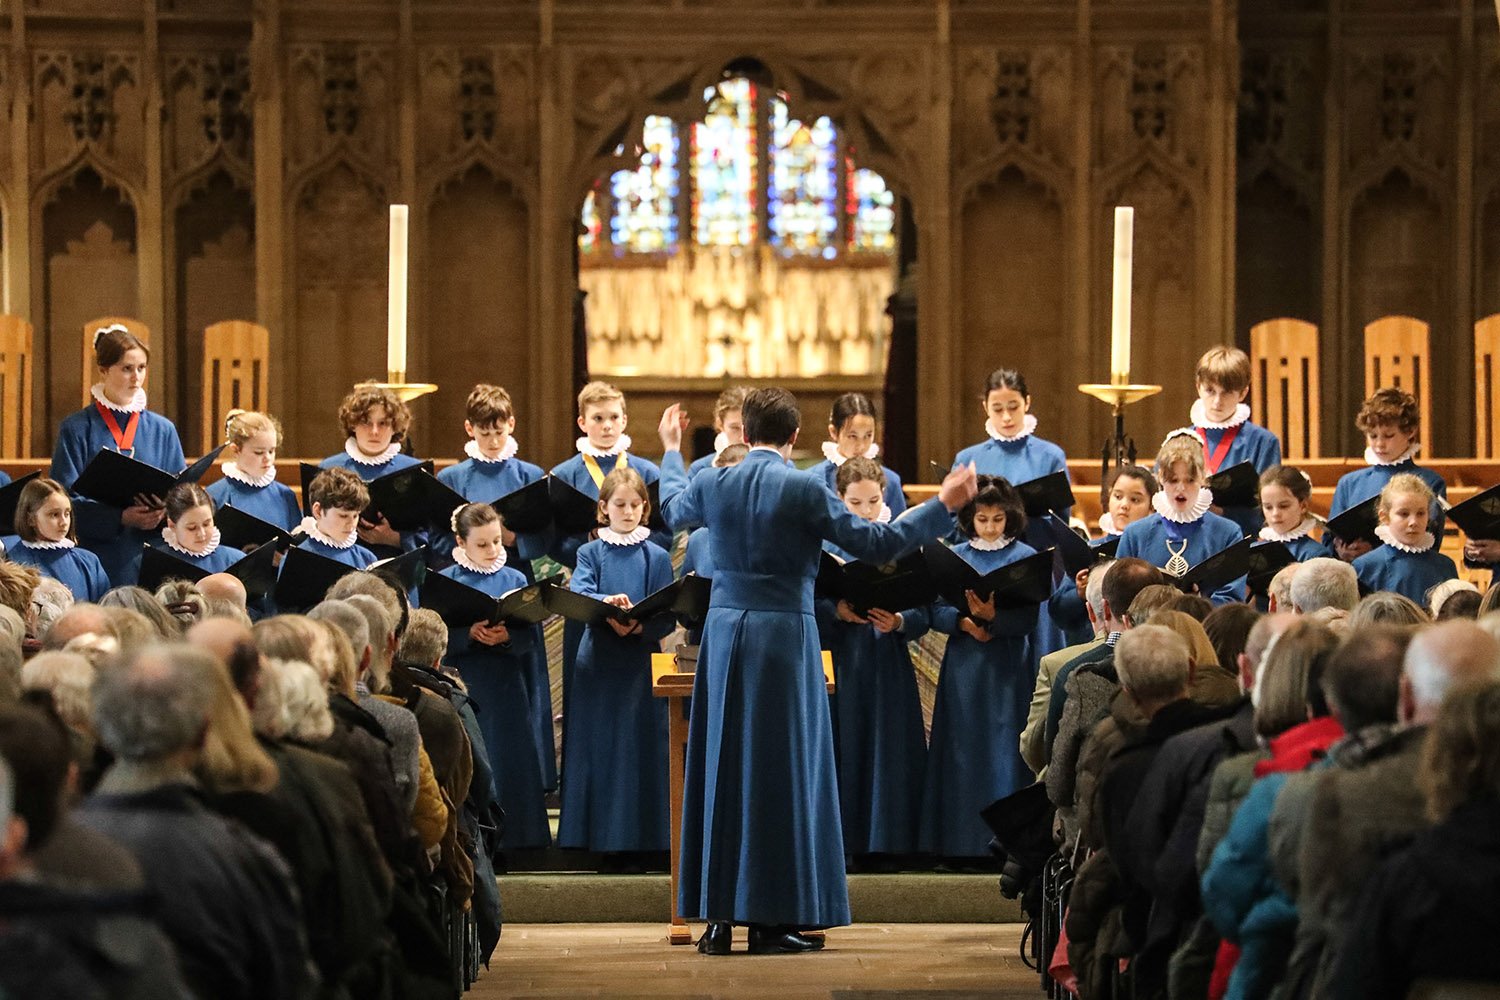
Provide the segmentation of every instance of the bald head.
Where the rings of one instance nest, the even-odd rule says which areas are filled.
[[[44,647],[49,650],[61,650],[73,639],[86,634],[93,634],[101,636],[113,636],[114,632],[108,615],[104,609],[93,603],[76,604],[57,619],[49,630],[44,642]]]
[[[1405,653],[1401,686],[1400,721],[1406,725],[1422,725],[1432,721],[1449,690],[1463,682],[1500,679],[1500,642],[1473,622],[1456,620],[1424,628],[1413,637]]]
[[[238,621],[225,618],[209,618],[194,624],[185,635],[186,642],[211,654],[227,667],[234,685],[248,705],[253,707],[258,692],[260,675],[260,658],[251,629]]]
[[[228,573],[216,573],[208,576],[199,581],[197,585],[200,592],[207,598],[228,601],[242,610],[246,609],[248,597],[244,583],[238,578]]]

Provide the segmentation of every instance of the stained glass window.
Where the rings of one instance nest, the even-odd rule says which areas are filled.
[[[582,231],[579,237],[579,248],[581,253],[590,253],[598,249],[602,226],[598,208],[597,190],[592,190],[586,195],[581,215],[581,225]]]
[[[673,249],[678,240],[677,219],[674,207],[679,182],[677,129],[672,119],[662,116],[647,116],[644,125],[640,161],[634,169],[616,171],[609,180],[613,209],[610,225],[611,245],[622,252],[648,253]]]
[[[771,106],[771,167],[768,179],[769,219],[772,242],[786,253],[819,253],[830,258],[836,254],[835,239],[837,227],[837,154],[835,128],[830,118],[824,115],[809,125],[791,118],[784,100],[774,99]]]
[[[735,78],[706,89],[707,112],[703,120],[693,126],[693,214],[696,242],[708,246],[749,246],[756,238],[757,142],[755,112],[757,87],[746,78]]]
[[[851,163],[847,185],[847,213],[850,220],[850,233],[849,248],[854,251],[891,252],[895,250],[895,198],[880,175],[868,169],[853,169]]]

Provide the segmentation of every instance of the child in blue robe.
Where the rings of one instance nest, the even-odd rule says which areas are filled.
[[[833,404],[828,427],[829,440],[822,442],[823,461],[812,467],[810,471],[821,476],[830,488],[837,492],[836,479],[838,470],[845,461],[858,456],[876,461],[880,448],[874,441],[876,430],[875,409],[868,397],[861,393],[853,392],[840,395]],[[899,476],[891,469],[884,469],[885,483],[883,501],[893,517],[902,513],[907,505]]]
[[[208,494],[219,507],[232,507],[289,532],[295,530],[303,517],[295,495],[290,487],[276,481],[276,454],[283,434],[278,421],[267,414],[236,409],[230,411],[226,419],[226,441],[231,457],[220,467],[224,477],[207,487]]]
[[[1330,518],[1379,494],[1394,476],[1404,473],[1414,474],[1424,481],[1436,498],[1446,500],[1446,483],[1437,472],[1417,465],[1413,459],[1419,449],[1420,411],[1415,397],[1400,389],[1385,387],[1363,402],[1355,423],[1367,439],[1364,457],[1368,467],[1344,474],[1338,481],[1330,507]],[[1324,542],[1331,555],[1351,562],[1374,548],[1367,540],[1345,541],[1325,532]],[[1438,540],[1443,537],[1444,519],[1440,503],[1435,499],[1429,513],[1429,529]]]
[[[502,844],[507,849],[547,847],[551,841],[545,802],[543,763],[532,730],[531,692],[527,676],[535,659],[536,629],[479,623],[449,629],[448,664],[458,670],[479,710],[477,715],[491,763],[498,797],[506,818]],[[456,511],[452,522],[455,538],[454,563],[441,574],[497,598],[529,582],[519,570],[509,565],[499,517],[488,503],[471,503]]]
[[[1101,490],[1101,499],[1104,510],[1099,520],[1101,536],[1090,541],[1090,546],[1096,549],[1121,535],[1126,527],[1151,513],[1151,498],[1158,489],[1157,481],[1151,471],[1141,466],[1116,466],[1107,476]],[[1087,642],[1094,632],[1082,595],[1090,572],[1087,568],[1072,577],[1064,575],[1048,602],[1047,610],[1053,620],[1075,644]]]
[[[950,637],[943,657],[934,706],[920,827],[920,850],[945,858],[985,858],[992,833],[979,816],[982,808],[1032,782],[1033,776],[1019,755],[1019,735],[1025,724],[1036,675],[1036,659],[1030,647],[1039,606],[997,609],[993,596],[983,602],[970,590],[965,610],[941,602],[931,608],[931,628]],[[959,512],[959,524],[968,539],[953,549],[981,575],[1036,553],[1022,540],[1027,520],[1019,493],[1004,478],[981,476],[977,498]]]
[[[1440,552],[1435,536],[1428,530],[1429,512],[1435,496],[1425,481],[1413,473],[1394,475],[1381,492],[1377,510],[1381,522],[1375,533],[1384,544],[1355,560],[1352,564],[1362,584],[1371,591],[1388,591],[1406,596],[1424,608],[1429,607],[1428,594],[1437,584],[1457,578],[1457,568],[1451,559]]]
[[[312,514],[301,522],[300,529],[308,535],[298,547],[358,569],[365,569],[378,560],[374,553],[359,543],[358,532],[361,514],[369,504],[368,489],[358,475],[346,469],[336,468],[322,471],[309,483],[308,498]]]
[[[1178,430],[1169,435],[1158,454],[1157,473],[1162,488],[1151,498],[1155,513],[1129,526],[1122,534],[1116,558],[1141,558],[1175,576],[1180,576],[1199,563],[1243,538],[1239,525],[1210,511],[1212,492],[1204,486],[1205,470],[1201,441],[1188,430]],[[1245,578],[1241,577],[1206,595],[1216,605],[1243,601],[1246,595]]]
[[[627,625],[614,620],[586,627],[579,649],[568,719],[571,734],[565,744],[558,846],[615,854],[666,851],[669,845],[667,716],[665,699],[652,697],[651,656],[675,624],[669,615]],[[632,468],[610,471],[600,488],[600,537],[580,547],[570,589],[625,609],[672,582],[672,562],[666,550],[648,542],[649,532],[644,523],[650,506],[646,483]]]
[[[1250,390],[1251,362],[1246,352],[1233,347],[1220,346],[1209,349],[1199,360],[1194,374],[1198,399],[1191,408],[1192,430],[1203,442],[1207,475],[1211,476],[1243,462],[1249,462],[1258,474],[1281,464],[1281,443],[1276,434],[1250,421],[1250,409],[1245,400]],[[1254,534],[1262,526],[1262,513],[1256,505],[1222,508],[1222,515],[1238,524],[1243,534]]]
[[[872,607],[863,618],[846,602],[821,599],[818,603],[820,630],[832,655],[835,683],[831,704],[845,855],[852,859],[871,854],[899,855],[916,852],[926,754],[922,712],[908,643],[921,637],[929,628],[926,608],[911,608],[896,612]],[[855,457],[840,464],[835,487],[848,510],[866,520],[877,521],[887,510],[883,496],[886,484],[881,466],[869,458]],[[829,542],[824,547],[842,562],[854,561],[851,555]]]
[[[77,535],[74,527],[72,502],[66,489],[55,480],[39,477],[23,487],[16,509],[15,526],[18,538],[5,549],[5,555],[15,563],[33,566],[42,574],[57,580],[67,587],[77,601],[97,602],[111,588],[97,555],[77,545]]]
[[[963,449],[954,460],[954,469],[972,462],[978,474],[1004,478],[1012,484],[1024,483],[1059,471],[1068,474],[1064,451],[1057,445],[1034,436],[1037,420],[1030,412],[1032,402],[1024,376],[1013,369],[998,369],[989,374],[982,403],[989,440]],[[1037,658],[1070,644],[1063,630],[1043,607],[1038,616],[1036,633],[1033,637],[1032,653]],[[1027,524],[1023,540],[1037,552],[1053,546],[1049,530],[1038,520]],[[1053,512],[1066,522],[1072,513],[1070,508]],[[1054,584],[1061,584],[1060,572]]]
[[[1327,550],[1314,534],[1319,522],[1310,512],[1311,481],[1301,470],[1291,466],[1277,466],[1263,472],[1260,478],[1259,495],[1264,525],[1257,531],[1260,541],[1276,541],[1286,545],[1296,562],[1327,556]]]
[[[689,479],[705,469],[712,467],[722,467],[723,463],[718,460],[727,447],[744,444],[742,409],[748,390],[743,387],[735,386],[721,392],[715,403],[713,425],[716,435],[713,453],[696,458],[687,469]]]
[[[472,389],[466,402],[465,432],[471,437],[465,448],[466,460],[439,471],[437,478],[468,501],[488,504],[544,477],[541,467],[517,458],[514,407],[511,396],[504,387],[480,383]],[[529,664],[524,676],[532,717],[530,722],[544,774],[544,786],[550,791],[558,785],[551,686],[542,626],[527,626],[532,635],[529,645]],[[544,534],[515,533],[501,525],[507,565],[521,573],[529,584],[534,579],[531,561],[545,554],[547,540]],[[453,559],[454,540],[445,535],[431,546],[437,566]]]
[[[243,552],[220,544],[220,532],[214,523],[214,504],[206,490],[195,484],[179,484],[169,491],[165,503],[166,522],[156,547],[211,574],[226,570],[245,557]]]
[[[394,392],[372,383],[359,383],[341,403],[338,416],[346,434],[345,450],[323,460],[322,469],[347,469],[366,482],[421,464],[418,459],[401,451],[402,443],[409,431],[412,417],[407,404]],[[382,518],[374,523],[361,520],[357,537],[378,559],[396,556],[426,544],[426,530],[397,532]]]
[[[119,324],[103,327],[95,334],[94,355],[102,380],[91,388],[94,404],[65,418],[58,430],[50,476],[70,489],[96,453],[110,448],[174,475],[187,466],[177,430],[170,420],[146,409],[145,377],[150,354],[145,344]],[[75,495],[74,511],[80,544],[97,555],[112,586],[132,585],[138,578],[142,550],[162,524],[164,498],[141,496],[134,505],[120,510]]]

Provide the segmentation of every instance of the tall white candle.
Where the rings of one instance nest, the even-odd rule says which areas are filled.
[[[396,204],[390,206],[388,298],[388,372],[400,373],[403,378],[406,371],[409,206]]]
[[[1111,344],[1111,381],[1120,385],[1129,383],[1130,361],[1133,248],[1133,207],[1115,207]]]

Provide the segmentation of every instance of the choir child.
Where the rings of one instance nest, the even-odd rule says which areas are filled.
[[[1158,489],[1157,481],[1148,468],[1133,466],[1115,466],[1105,478],[1101,491],[1101,500],[1104,510],[1098,521],[1102,536],[1090,542],[1091,547],[1096,548],[1120,537],[1126,527],[1151,513],[1151,498]],[[1086,642],[1094,630],[1082,595],[1085,591],[1090,570],[1086,568],[1072,577],[1064,576],[1048,603],[1048,612],[1054,621],[1069,637],[1080,643]]]
[[[220,532],[214,522],[214,504],[206,490],[196,484],[183,483],[173,487],[165,499],[165,523],[156,547],[211,574],[225,571],[245,556],[243,552],[220,544]]]
[[[1312,488],[1310,478],[1299,469],[1289,466],[1277,466],[1262,472],[1259,483],[1259,495],[1264,524],[1257,536],[1263,541],[1284,542],[1297,563],[1327,555],[1327,550],[1312,534],[1319,524],[1308,508]]]
[[[64,419],[59,430],[51,466],[51,477],[69,489],[97,453],[109,448],[175,475],[187,466],[177,430],[170,420],[148,410],[144,386],[150,354],[145,345],[122,325],[113,324],[96,331],[93,348],[101,380],[90,388],[94,404]],[[131,506],[120,510],[76,496],[73,501],[80,544],[97,555],[113,586],[133,584],[138,576],[142,549],[163,522],[163,497],[137,496]]]
[[[573,688],[565,722],[570,736],[566,739],[558,845],[617,855],[668,850],[668,779],[666,702],[651,693],[651,655],[676,624],[668,614],[625,625],[614,619],[586,627],[578,652]],[[616,468],[606,476],[600,489],[598,538],[580,547],[570,589],[624,609],[673,582],[671,559],[666,550],[648,542],[649,496],[645,480],[632,468]]]
[[[393,391],[367,381],[357,384],[341,403],[337,414],[347,438],[343,452],[326,458],[320,465],[324,469],[340,468],[352,471],[365,482],[420,464],[419,459],[401,452],[402,444],[410,430],[412,418],[408,405]],[[397,532],[381,517],[377,522],[359,521],[357,538],[381,559],[414,550],[427,542],[424,530]]]
[[[1248,355],[1237,347],[1219,346],[1208,350],[1198,361],[1195,377],[1198,400],[1191,408],[1192,430],[1202,440],[1206,461],[1206,473],[1210,476],[1243,462],[1249,462],[1257,473],[1263,473],[1281,463],[1281,447],[1279,437],[1250,420],[1250,407],[1244,403],[1250,389],[1251,365]],[[1262,512],[1254,506],[1224,508],[1222,514],[1239,525],[1243,534],[1253,534],[1261,527]]]
[[[1363,456],[1368,467],[1347,473],[1338,480],[1330,507],[1330,519],[1380,493],[1392,477],[1403,473],[1414,474],[1423,480],[1438,500],[1446,500],[1446,483],[1436,471],[1416,465],[1414,458],[1419,449],[1420,411],[1415,397],[1401,389],[1385,387],[1363,402],[1356,418],[1356,425],[1365,436],[1368,445]],[[1331,553],[1347,562],[1370,552],[1373,547],[1367,540],[1343,541],[1326,532],[1324,541]],[[1430,526],[1435,538],[1442,538],[1444,520],[1439,502],[1435,501],[1429,513]]]
[[[282,436],[281,426],[275,418],[260,412],[231,409],[226,417],[225,425],[227,450],[231,458],[222,464],[223,478],[207,487],[208,494],[217,505],[233,507],[286,531],[293,531],[303,518],[295,495],[290,487],[276,481],[276,455]]]
[[[449,628],[448,664],[457,670],[479,709],[477,715],[492,767],[499,801],[506,816],[502,844],[507,849],[547,847],[550,843],[542,763],[532,729],[531,687],[528,682],[538,638],[535,630],[476,622],[465,628]],[[529,583],[523,572],[509,564],[499,517],[488,503],[470,503],[456,510],[450,522],[454,536],[453,563],[441,574],[498,598]]]
[[[1377,509],[1380,523],[1375,532],[1383,544],[1352,562],[1360,583],[1371,591],[1388,591],[1405,596],[1426,608],[1430,589],[1445,581],[1458,578],[1453,560],[1440,552],[1436,536],[1428,530],[1430,511],[1435,495],[1424,479],[1412,473],[1401,473],[1392,477],[1381,491]]]
[[[1032,403],[1024,376],[1016,370],[1002,368],[992,372],[987,379],[982,404],[989,440],[962,450],[955,459],[954,469],[973,462],[978,474],[1004,478],[1012,484],[1024,483],[1057,472],[1068,473],[1064,452],[1058,445],[1035,436],[1037,421],[1030,411]],[[1070,644],[1062,629],[1044,608],[1038,617],[1037,631],[1033,639],[1033,654],[1038,657]],[[1053,543],[1047,527],[1040,520],[1028,524],[1024,541],[1038,551],[1051,547]],[[1070,518],[1070,508],[1054,512],[1065,521]]]
[[[378,560],[373,552],[359,543],[358,530],[361,514],[369,504],[368,488],[360,477],[347,469],[326,469],[313,478],[308,488],[308,499],[312,513],[299,526],[308,536],[298,547],[358,569],[364,569]]]
[[[713,453],[696,458],[687,470],[690,479],[702,470],[716,465],[716,460],[728,446],[744,444],[742,409],[748,390],[742,387],[732,387],[723,391],[715,401],[713,424],[716,434]]]
[[[96,554],[78,546],[73,517],[73,505],[67,490],[55,480],[39,477],[23,486],[16,508],[15,527],[19,541],[6,549],[5,555],[13,562],[34,567],[43,575],[57,580],[67,587],[77,601],[97,602],[110,588],[110,583]]]
[[[984,602],[970,590],[964,611],[942,603],[931,609],[931,629],[950,636],[939,672],[921,814],[920,849],[941,857],[975,859],[987,857],[991,833],[980,817],[980,810],[1034,780],[1018,753],[1019,735],[1025,725],[1037,663],[1029,638],[1037,625],[1038,607],[997,609],[993,595]],[[980,475],[978,495],[958,513],[960,528],[967,539],[953,550],[983,575],[1035,553],[1022,539],[1028,522],[1017,490],[1003,478]]]
[[[916,850],[926,752],[923,719],[914,670],[907,645],[928,631],[929,615],[926,608],[868,610],[867,616],[858,615],[847,601],[818,601],[819,623],[825,647],[832,652],[836,689],[831,701],[845,855],[852,859],[871,854],[906,855]],[[884,472],[878,462],[858,455],[843,462],[838,469],[835,488],[848,510],[866,521],[878,521],[886,508]],[[845,563],[855,558],[831,542],[825,542],[824,548]]]
[[[837,492],[836,475],[843,463],[855,457],[876,460],[880,450],[874,439],[877,430],[874,405],[864,393],[852,392],[840,396],[834,401],[828,427],[829,440],[822,442],[824,461],[815,465],[811,471],[822,475],[829,487]],[[907,507],[899,476],[890,469],[884,469],[885,483],[883,500],[889,511],[888,519],[902,513]]]
[[[1186,430],[1172,432],[1163,444],[1156,464],[1161,487],[1152,497],[1154,513],[1128,527],[1121,537],[1116,558],[1140,558],[1175,576],[1181,576],[1198,563],[1237,542],[1243,535],[1237,523],[1211,512],[1212,492],[1205,485],[1205,465],[1201,439]],[[1244,601],[1246,580],[1242,577],[1207,595],[1215,605]]]
[[[474,386],[466,402],[465,432],[470,439],[465,446],[466,459],[439,472],[437,478],[468,501],[488,504],[544,476],[541,467],[517,458],[518,447],[514,434],[516,422],[512,398],[504,387],[481,383]],[[539,626],[530,626],[529,664],[523,680],[533,714],[531,724],[547,790],[555,789],[557,781],[551,685],[542,630]],[[546,536],[511,532],[501,524],[501,535],[506,554],[506,564],[523,575],[527,583],[533,580],[531,560],[545,554]],[[446,537],[433,546],[434,553],[442,562],[452,557],[453,541]]]

